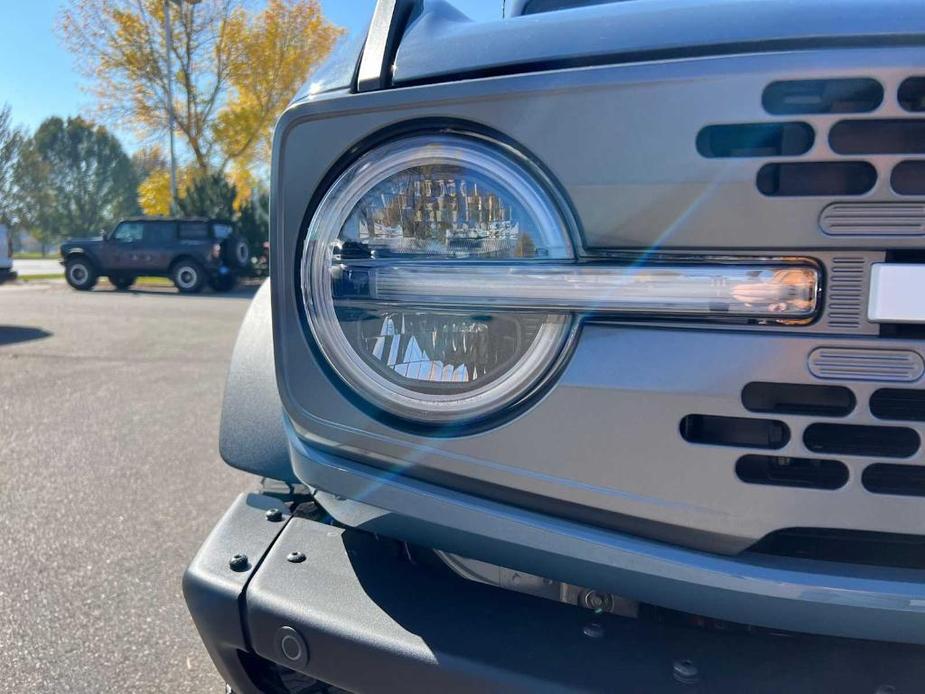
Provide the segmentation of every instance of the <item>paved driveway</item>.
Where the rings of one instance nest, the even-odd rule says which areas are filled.
[[[61,284],[0,285],[0,688],[1,692],[221,692],[223,686],[198,639],[182,599],[180,579],[184,566],[236,493],[255,487],[256,479],[225,467],[216,452],[219,411],[226,371],[236,332],[251,294],[181,296],[173,290],[119,293],[105,289],[81,294]]]

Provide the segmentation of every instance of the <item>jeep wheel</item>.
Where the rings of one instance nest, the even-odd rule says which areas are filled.
[[[229,273],[224,275],[216,275],[210,278],[210,285],[214,292],[227,292],[232,290],[236,286],[237,278],[235,275]]]
[[[202,290],[205,280],[205,274],[201,266],[193,260],[181,260],[174,265],[171,274],[172,279],[177,289],[182,293],[197,293]]]
[[[108,278],[110,283],[118,290],[124,290],[129,288],[135,281],[135,277],[130,275],[109,275]]]
[[[95,285],[99,276],[92,264],[85,258],[79,257],[70,259],[66,262],[65,271],[66,280],[71,287],[78,290],[84,291],[92,289]]]
[[[226,264],[237,269],[244,269],[248,267],[250,263],[250,250],[246,240],[238,236],[231,236],[223,242],[223,256]]]

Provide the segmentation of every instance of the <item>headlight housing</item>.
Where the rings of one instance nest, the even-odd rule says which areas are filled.
[[[546,373],[566,343],[570,330],[571,318],[562,312],[490,310],[476,303],[434,310],[410,302],[398,305],[341,298],[343,285],[356,280],[352,267],[411,266],[423,262],[473,268],[515,263],[566,261],[574,257],[566,222],[546,190],[518,159],[498,147],[469,137],[441,135],[406,137],[374,150],[354,162],[327,191],[315,212],[307,232],[302,261],[302,287],[307,320],[316,343],[335,371],[356,391],[387,412],[420,422],[437,423],[483,417],[522,398]]]
[[[686,259],[680,263],[609,264],[578,262],[573,251],[569,226],[543,177],[507,147],[491,141],[455,134],[409,136],[373,149],[352,163],[323,196],[309,223],[302,254],[301,283],[306,318],[314,340],[328,363],[352,389],[386,412],[417,422],[439,424],[483,418],[522,399],[543,380],[568,342],[576,314],[611,314],[651,317],[745,319],[789,323],[811,321],[817,310],[821,276],[816,265],[804,259]]]

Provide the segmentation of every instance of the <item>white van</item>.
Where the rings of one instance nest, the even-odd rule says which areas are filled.
[[[13,265],[12,256],[13,252],[12,241],[12,236],[8,228],[4,225],[0,224],[0,284],[11,279],[15,279],[17,275],[12,266]]]

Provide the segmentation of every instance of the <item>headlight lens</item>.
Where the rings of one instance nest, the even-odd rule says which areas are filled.
[[[818,309],[820,271],[813,262],[791,258],[773,260],[693,259],[678,263],[608,264],[576,262],[566,222],[544,185],[518,158],[496,143],[452,135],[406,137],[373,150],[355,161],[326,192],[311,220],[303,249],[301,282],[308,325],[324,357],[349,386],[382,409],[406,418],[434,424],[484,417],[522,398],[542,380],[568,341],[573,316],[587,313],[653,317],[743,319],[788,323],[811,321]]]
[[[432,424],[480,417],[518,400],[541,379],[566,343],[571,321],[567,314],[541,311],[524,312],[482,308],[477,302],[434,311],[410,301],[399,306],[341,298],[343,283],[354,281],[353,265],[412,266],[420,262],[450,262],[455,267],[485,267],[485,263],[568,260],[573,254],[565,222],[545,190],[517,159],[482,141],[449,135],[404,138],[372,151],[351,165],[324,196],[310,223],[303,252],[302,283],[307,319],[317,344],[330,364],[351,387],[389,413]]]

